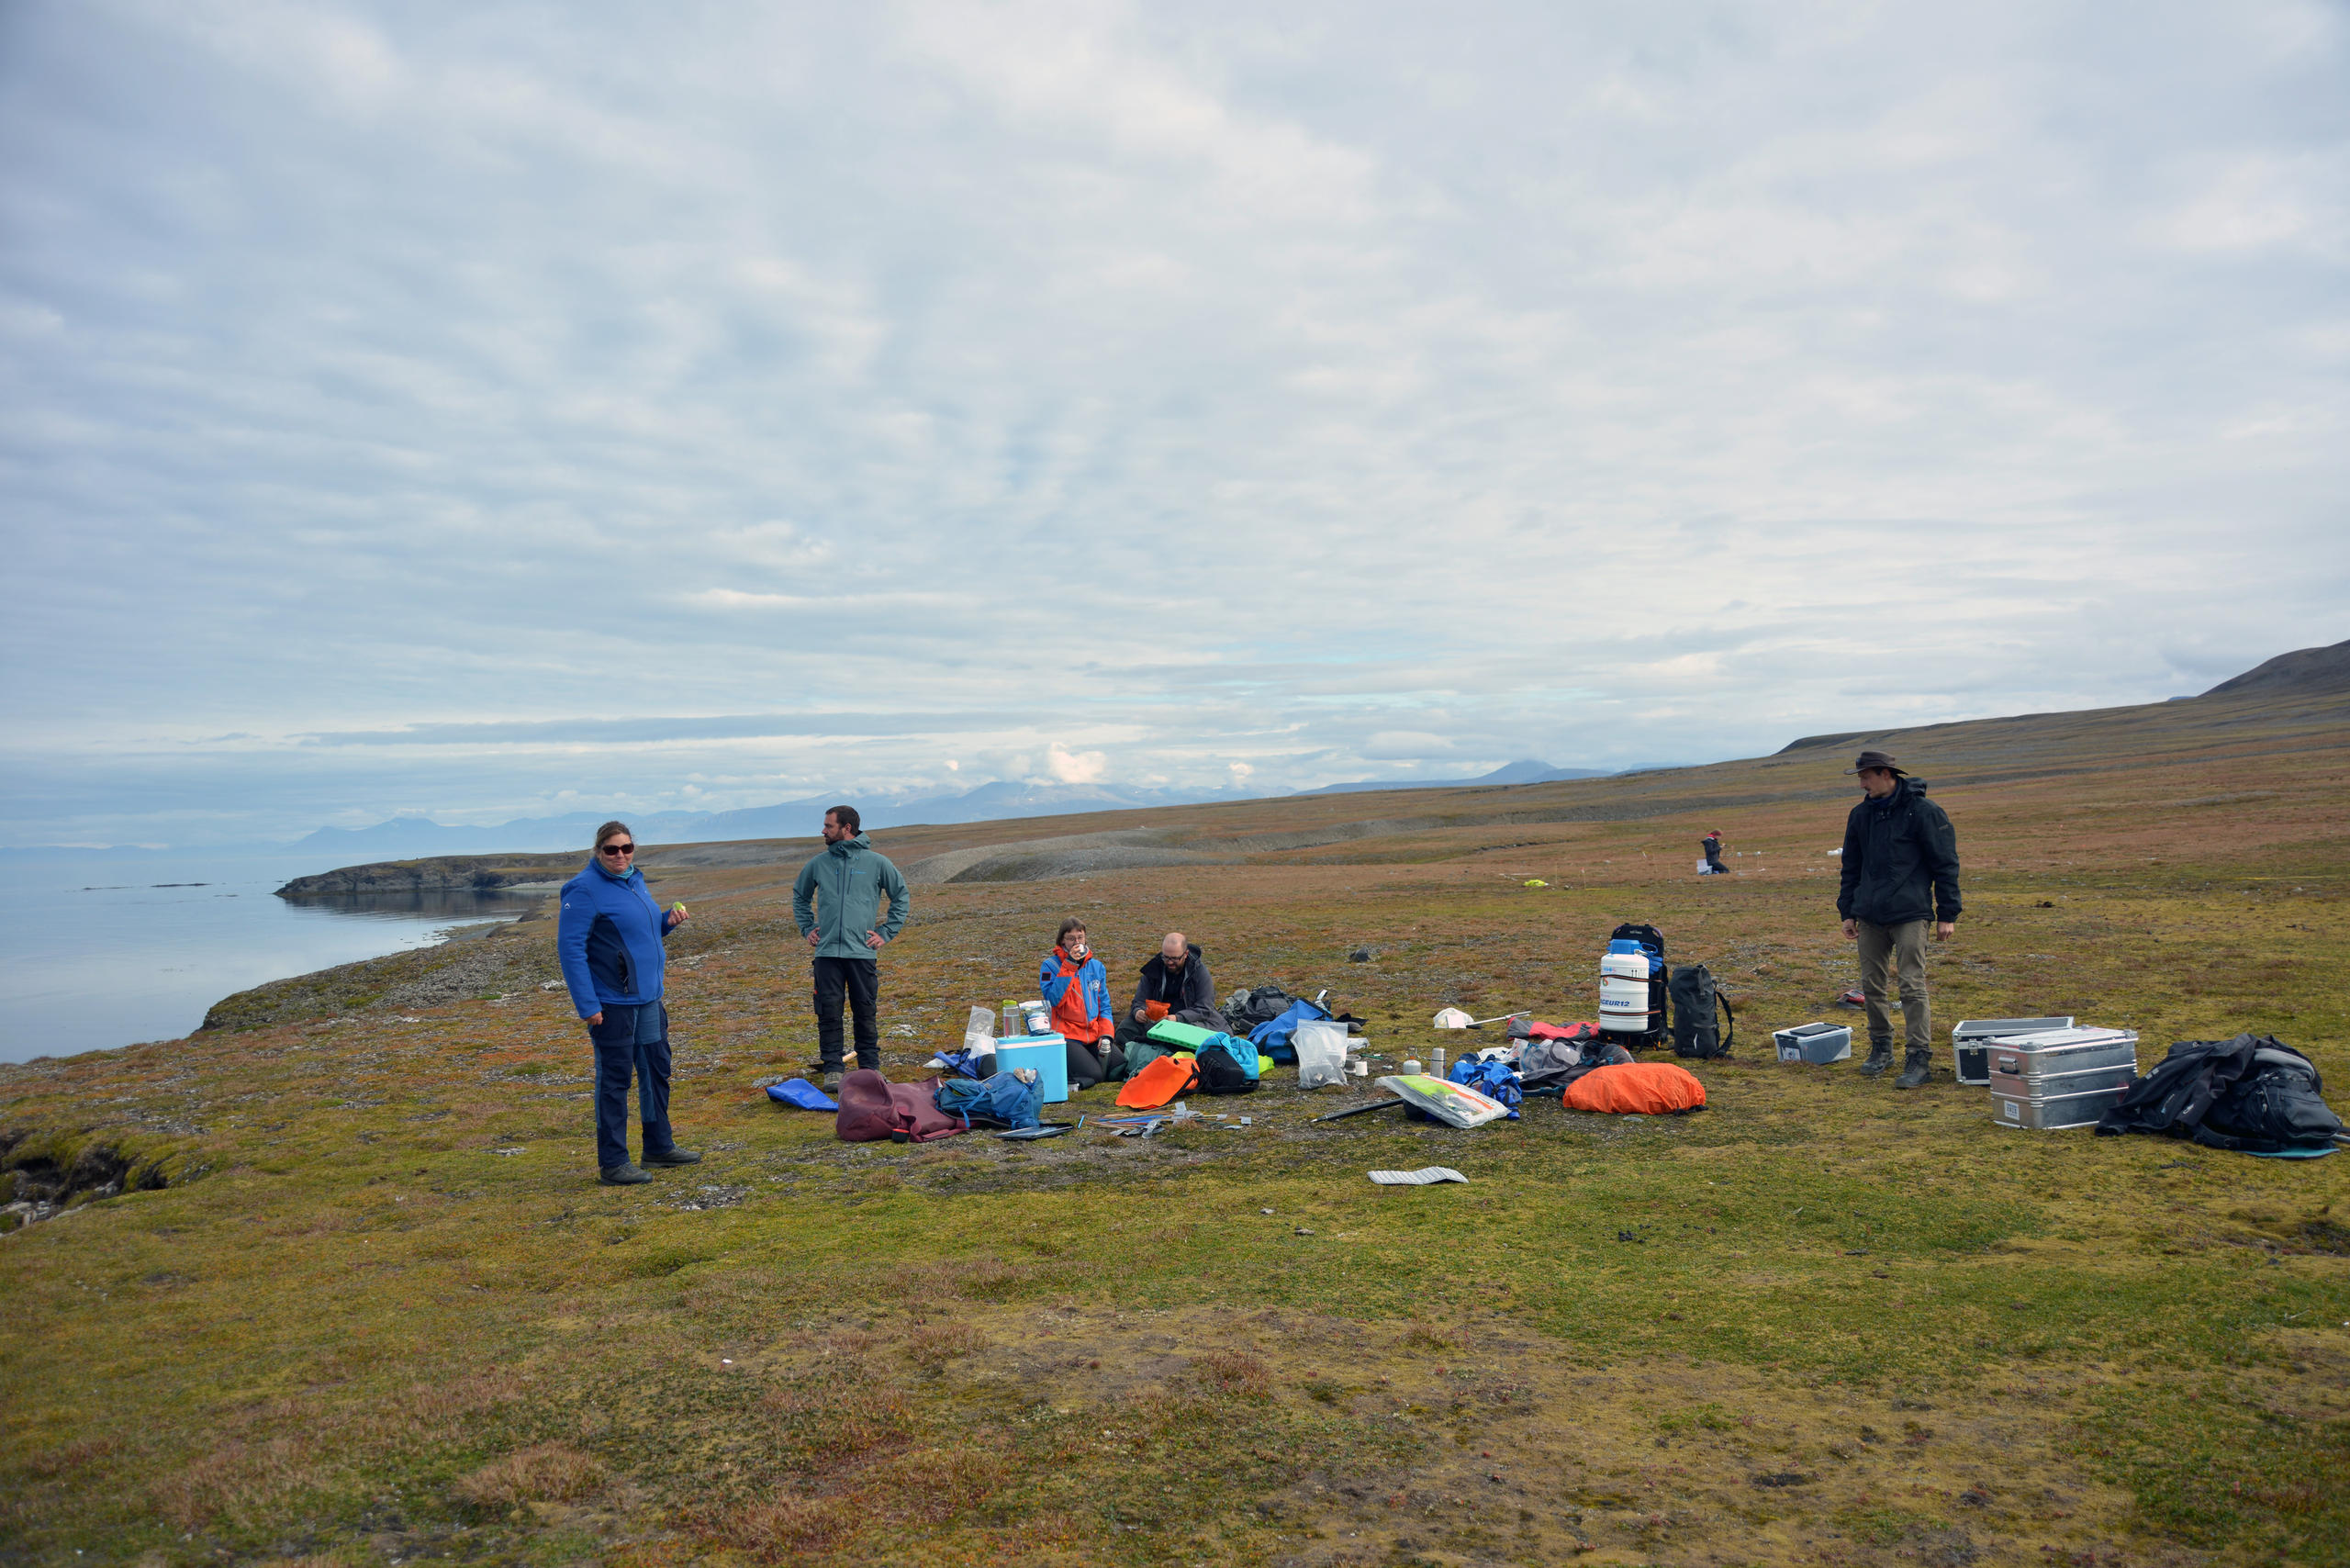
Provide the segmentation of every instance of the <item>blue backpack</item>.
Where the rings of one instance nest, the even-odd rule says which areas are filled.
[[[1214,1033],[1194,1048],[1199,1090],[1209,1094],[1234,1094],[1252,1092],[1259,1087],[1258,1051],[1253,1044],[1225,1033]]]
[[[1447,1076],[1449,1081],[1472,1088],[1509,1107],[1509,1119],[1521,1119],[1518,1107],[1523,1103],[1523,1090],[1518,1075],[1504,1061],[1464,1058],[1455,1061]]]
[[[1016,1129],[1038,1126],[1043,1104],[1042,1082],[1024,1082],[1011,1072],[1000,1072],[985,1080],[945,1079],[938,1081],[934,1094],[938,1110],[964,1120],[967,1126],[977,1120]]]

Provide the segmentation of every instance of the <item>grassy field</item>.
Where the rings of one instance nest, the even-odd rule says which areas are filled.
[[[1032,992],[1035,957],[1074,910],[1122,979],[1175,926],[1203,944],[1220,986],[1331,987],[1391,1059],[1426,1052],[1438,1006],[1592,1017],[1597,952],[1618,920],[1649,920],[1723,980],[1740,1013],[1734,1058],[1698,1066],[1710,1105],[1691,1118],[1617,1120],[1531,1105],[1524,1121],[1461,1133],[1373,1118],[1310,1125],[1348,1097],[1302,1095],[1285,1070],[1215,1125],[1153,1138],[842,1146],[825,1117],[775,1110],[753,1086],[811,1054],[804,953],[789,941],[788,874],[812,846],[654,857],[662,893],[694,904],[671,979],[679,1132],[709,1158],[629,1191],[594,1183],[585,1036],[558,994],[543,922],[495,937],[511,990],[403,1014],[370,981],[312,980],[249,1011],[270,1025],[0,1070],[6,1197],[73,1190],[65,1211],[0,1238],[0,1559],[12,1562],[1398,1562],[2317,1563],[2350,1556],[2350,1161],[2268,1162],[2162,1141],[2004,1131],[1942,1065],[1927,1091],[1767,1061],[1768,1029],[1820,1016],[1854,976],[1831,909],[1851,741],[1710,769],[1520,790],[1336,798],[880,834],[901,866],[929,865],[914,923],[883,959],[888,1070],[897,1078],[958,1035],[965,1007]],[[2272,1031],[2350,1084],[2342,902],[2350,858],[2350,733],[2340,700],[2267,696],[1954,727],[1897,737],[1956,821],[1969,871],[1961,938],[1933,955],[1937,1020],[2055,1011],[2143,1032],[2142,1064],[2175,1040]],[[1468,1185],[1382,1190],[1367,1170],[1451,1164]],[[1700,833],[1719,826],[1737,876],[1691,877]]]

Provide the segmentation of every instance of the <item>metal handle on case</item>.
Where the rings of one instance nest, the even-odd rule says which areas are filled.
[[[1995,1064],[1998,1070],[2010,1074],[2020,1074],[2020,1059],[2014,1057],[2005,1057],[1997,1059]]]

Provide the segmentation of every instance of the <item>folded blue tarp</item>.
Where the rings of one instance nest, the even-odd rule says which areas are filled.
[[[1332,1014],[1312,1002],[1301,999],[1293,1002],[1284,1012],[1253,1029],[1248,1037],[1260,1051],[1281,1065],[1294,1065],[1296,1058],[1292,1037],[1299,1023],[1329,1019]]]

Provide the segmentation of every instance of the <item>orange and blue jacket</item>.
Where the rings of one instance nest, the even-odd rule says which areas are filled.
[[[1051,1029],[1069,1039],[1092,1043],[1114,1034],[1105,969],[1098,957],[1090,953],[1080,965],[1058,946],[1040,961],[1040,994],[1051,1008]]]

